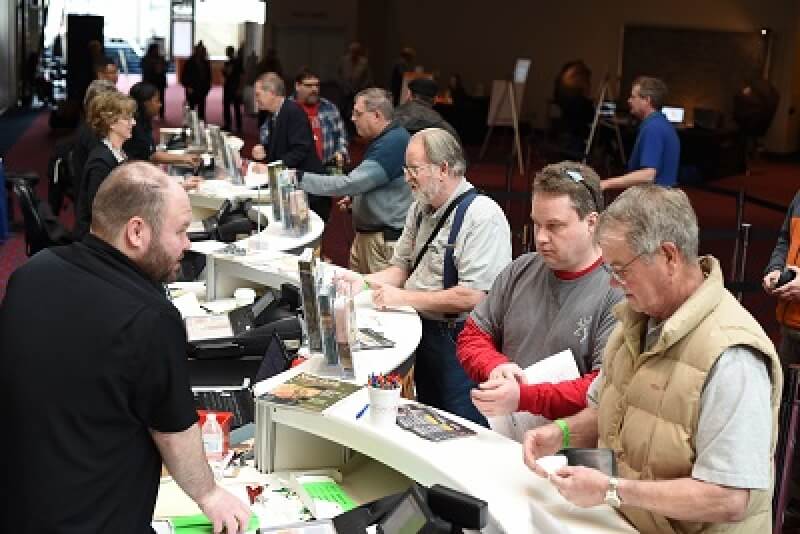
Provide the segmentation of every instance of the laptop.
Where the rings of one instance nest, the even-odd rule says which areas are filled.
[[[614,118],[616,114],[617,107],[615,101],[605,100],[600,104],[600,108],[597,114],[601,117],[608,118]]]
[[[685,115],[685,108],[680,107],[663,106],[661,111],[665,116],[670,123],[675,124],[683,124]]]
[[[214,385],[192,386],[192,391],[196,408],[214,411],[226,411],[234,414],[231,426],[232,430],[254,421],[255,405],[252,385],[271,377],[289,368],[291,364],[291,358],[283,341],[277,333],[274,332],[252,382],[249,376],[243,377],[241,384],[237,385]]]

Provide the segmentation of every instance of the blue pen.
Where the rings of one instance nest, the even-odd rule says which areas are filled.
[[[369,404],[365,404],[357,413],[355,417],[356,420],[361,418],[366,412],[369,406]]]

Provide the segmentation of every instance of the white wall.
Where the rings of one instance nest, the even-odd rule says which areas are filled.
[[[15,26],[15,2],[0,1],[0,113],[15,104],[17,97],[16,87],[17,73]]]
[[[498,0],[492,3],[481,0],[385,0],[381,9],[373,7],[372,0],[359,0],[371,6],[361,12],[369,15],[369,20],[360,20],[359,32],[372,48],[386,51],[382,58],[377,55],[371,56],[376,78],[386,77],[401,47],[412,46],[417,50],[417,59],[427,70],[440,73],[440,80],[446,80],[450,73],[460,72],[469,89],[479,83],[490,88],[492,79],[506,79],[516,57],[532,57],[533,65],[526,94],[523,115],[535,114],[535,124],[543,125],[547,98],[551,95],[553,80],[561,65],[570,59],[584,59],[593,71],[593,81],[597,86],[606,71],[616,74],[621,33],[625,24],[636,24],[743,31],[754,31],[766,27],[773,30],[775,37],[770,78],[781,93],[782,99],[767,141],[768,148],[775,151],[789,151],[798,148],[797,115],[791,115],[797,78],[798,30],[799,9],[797,0],[673,0],[658,2],[643,2],[639,0],[538,0],[532,1]]]

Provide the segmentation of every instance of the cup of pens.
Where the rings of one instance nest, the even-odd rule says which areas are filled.
[[[395,374],[376,374],[369,376],[368,387],[369,405],[368,414],[370,422],[374,425],[384,427],[395,425],[400,398],[401,388],[401,381],[399,375]]]

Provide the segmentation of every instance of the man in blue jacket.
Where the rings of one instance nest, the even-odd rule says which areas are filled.
[[[601,181],[602,190],[615,189],[625,189],[631,186],[650,183],[671,187],[677,183],[680,155],[680,142],[674,126],[666,119],[661,110],[668,91],[666,84],[658,78],[640,76],[633,82],[628,104],[631,115],[640,120],[639,132],[631,155],[628,161],[628,174]]]
[[[411,202],[411,191],[404,178],[405,153],[410,137],[406,129],[392,121],[393,109],[391,96],[387,91],[377,88],[367,88],[356,95],[352,116],[358,134],[370,142],[362,162],[348,174],[331,176],[307,172],[300,177],[300,187],[311,194],[323,196],[345,196],[340,206],[344,207],[351,206],[353,224],[356,234],[351,247],[349,265],[350,269],[363,274],[377,272],[389,267],[395,243],[402,233],[407,212]]]

